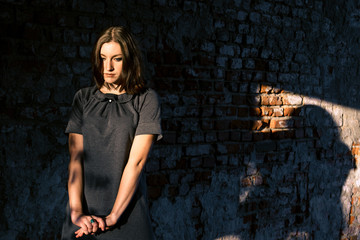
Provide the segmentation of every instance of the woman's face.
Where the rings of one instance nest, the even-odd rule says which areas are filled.
[[[100,54],[103,64],[103,71],[102,71],[105,82],[109,84],[119,84],[119,81],[120,75],[122,71],[122,52],[119,43],[115,42],[109,42],[103,44],[100,50]]]

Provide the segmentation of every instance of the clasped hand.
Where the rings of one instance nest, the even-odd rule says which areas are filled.
[[[93,235],[98,232],[103,231],[103,232],[109,229],[116,224],[117,221],[115,217],[111,214],[109,215],[104,218],[92,215],[87,215],[81,214],[73,220],[74,224],[80,227],[75,233],[76,234],[76,238],[82,237],[84,235],[89,235],[89,234]]]

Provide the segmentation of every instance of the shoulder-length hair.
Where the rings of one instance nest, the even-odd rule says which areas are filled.
[[[93,77],[99,90],[104,85],[103,70],[103,62],[100,56],[100,52],[101,48],[104,43],[115,42],[119,43],[120,47],[121,47],[123,63],[122,64],[122,69],[120,77],[120,92],[124,90],[130,94],[137,94],[145,90],[145,83],[143,78],[142,69],[142,64],[141,53],[135,40],[131,33],[124,27],[118,26],[120,27],[111,27],[105,30],[100,36],[97,41],[93,50],[92,59],[92,65]]]

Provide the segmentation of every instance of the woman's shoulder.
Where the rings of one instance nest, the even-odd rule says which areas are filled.
[[[136,96],[141,97],[157,97],[158,95],[156,91],[154,89],[150,88],[145,88],[143,91],[136,95]]]
[[[93,87],[87,87],[79,89],[75,94],[75,98],[80,98],[78,99],[84,100],[88,99],[92,96],[94,95],[97,90],[97,87],[95,86],[91,86]]]
[[[159,99],[158,95],[155,90],[150,88],[146,88],[145,90],[140,93],[135,95],[134,98],[134,104],[136,109],[142,109],[143,105],[144,106],[151,107],[149,106],[157,107],[159,104]]]
[[[156,91],[154,89],[150,88],[146,88],[145,90],[135,96],[135,98],[137,98],[139,102],[145,101],[158,100],[158,95]]]

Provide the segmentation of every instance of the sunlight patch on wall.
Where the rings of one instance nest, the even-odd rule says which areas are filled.
[[[219,238],[213,239],[216,240],[241,240],[241,237],[237,235],[226,235],[228,236],[223,236]]]
[[[291,232],[286,239],[286,240],[297,239],[302,240],[306,240],[310,239],[309,234],[308,232]]]

